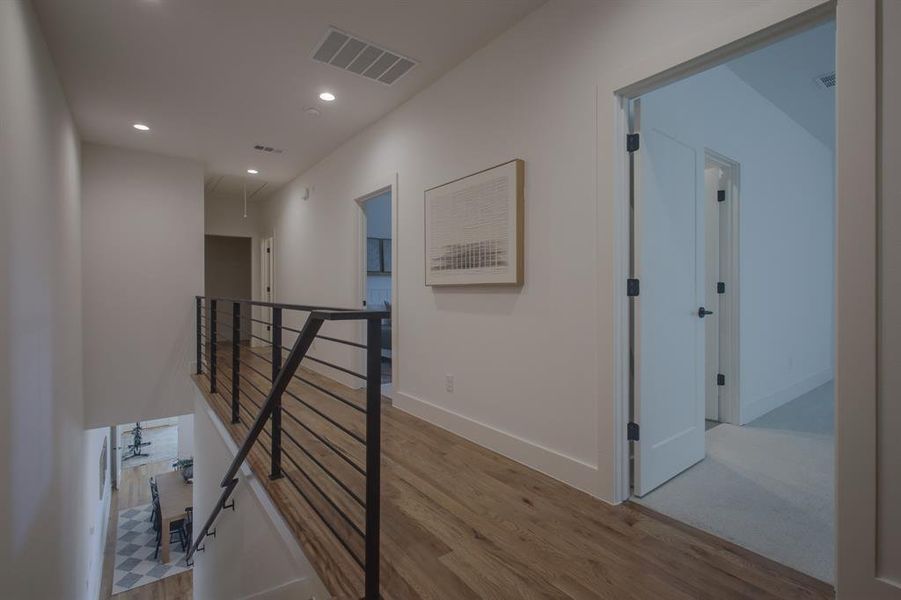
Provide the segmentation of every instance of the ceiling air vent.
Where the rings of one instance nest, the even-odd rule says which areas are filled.
[[[275,148],[274,147],[257,144],[253,148],[257,151],[268,153],[282,154],[284,151],[283,149]]]
[[[409,58],[331,27],[321,44],[315,49],[312,58],[317,61],[388,85],[392,84],[418,64],[415,60]]]
[[[815,80],[818,86],[825,89],[831,88],[835,87],[836,83],[836,76],[835,71],[818,76]]]

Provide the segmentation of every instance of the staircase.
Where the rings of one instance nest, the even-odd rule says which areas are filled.
[[[325,586],[334,598],[379,599],[380,575],[381,349],[382,322],[391,313],[197,296],[196,301],[196,374],[193,378],[241,446],[221,482],[222,491],[207,521],[197,530],[187,555],[189,562],[210,543],[215,543],[215,523],[224,509],[238,509],[231,499],[242,463],[247,462],[255,472],[268,474],[267,491],[285,516]],[[327,358],[312,355],[311,346],[321,339]],[[365,342],[352,341],[361,324],[365,324]],[[341,384],[340,379],[359,380],[364,386]],[[365,361],[365,374],[354,368]],[[303,366],[316,364],[316,372]]]

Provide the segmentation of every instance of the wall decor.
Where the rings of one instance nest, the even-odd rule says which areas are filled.
[[[523,285],[524,180],[524,161],[516,159],[425,191],[425,285],[430,286],[467,285]]]
[[[107,461],[108,453],[107,437],[104,437],[103,444],[99,459],[99,480],[100,484],[99,491],[100,499],[103,499],[106,484],[106,480],[108,460]]]

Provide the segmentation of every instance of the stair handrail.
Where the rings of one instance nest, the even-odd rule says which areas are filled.
[[[213,526],[222,510],[234,507],[234,502],[226,504],[238,483],[238,472],[276,409],[281,413],[281,399],[325,321],[367,320],[367,338],[365,346],[332,338],[325,338],[367,348],[366,400],[366,502],[364,599],[379,599],[380,487],[381,337],[381,320],[390,318],[390,312],[267,302],[228,298],[196,296],[198,360],[197,373],[201,375],[201,332],[202,304],[204,299],[212,301],[212,315],[217,301],[234,303],[236,312],[239,304],[268,307],[278,311],[278,327],[281,327],[281,309],[310,312],[301,329],[298,335],[284,363],[278,369],[269,392],[260,410],[220,484],[223,489],[213,510],[191,544],[185,557],[189,565],[194,554],[205,549],[204,541],[207,536],[216,536]],[[273,479],[277,476],[275,452],[281,453],[273,438]]]

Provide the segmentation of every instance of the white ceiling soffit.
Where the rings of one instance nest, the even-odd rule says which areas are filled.
[[[387,85],[391,85],[417,65],[415,60],[384,48],[376,44],[368,42],[331,26],[311,57],[315,60]]]
[[[271,186],[268,182],[259,180],[254,178],[230,175],[214,174],[208,174],[205,178],[204,191],[207,196],[218,196],[243,197],[246,188],[246,192],[248,201],[252,201],[260,199],[266,196],[270,191]]]
[[[347,140],[413,96],[542,4],[544,0],[482,0],[476,1],[410,0],[32,0],[82,140],[202,161],[208,174],[242,177],[249,168],[260,172],[253,178],[270,183],[254,199],[266,195],[317,163]],[[327,64],[312,58],[332,29],[353,34]],[[318,94],[327,91],[337,96],[335,102],[321,102]],[[151,129],[141,133],[132,128],[133,123],[146,123]],[[378,58],[363,68],[378,50]],[[352,49],[365,44],[354,57]]]
[[[827,22],[726,63],[728,68],[755,90],[828,147],[834,149],[835,127],[835,22]]]

